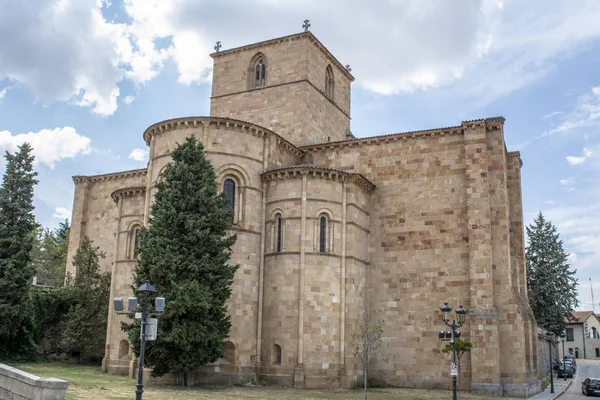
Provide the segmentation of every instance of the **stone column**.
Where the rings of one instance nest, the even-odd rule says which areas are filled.
[[[298,336],[297,359],[297,364],[294,375],[294,387],[304,387],[305,383],[304,380],[305,376],[303,355],[304,345],[303,336],[304,338],[304,309],[305,293],[304,295],[305,267],[306,237],[307,232],[306,225],[307,203],[307,175],[303,171],[302,176],[301,218],[300,247],[299,283],[298,319]]]
[[[490,191],[488,181],[488,152],[485,121],[463,122],[467,187],[466,185],[469,261],[470,315],[468,319],[470,330],[470,339],[473,344],[473,350],[471,354],[472,392],[498,396],[503,395],[500,379],[500,352],[498,326],[498,314],[494,300],[494,274],[492,261],[490,201]]]

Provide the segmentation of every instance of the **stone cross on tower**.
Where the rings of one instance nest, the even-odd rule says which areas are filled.
[[[305,20],[304,21],[304,25],[303,23],[302,28],[304,28],[304,32],[307,32],[309,28],[311,25],[309,20],[307,19]]]
[[[352,70],[349,64],[347,64],[346,66],[345,64],[345,69],[349,72],[353,71]]]
[[[215,51],[218,52],[219,52],[219,51],[222,46],[220,41],[217,41],[215,46],[214,47]]]

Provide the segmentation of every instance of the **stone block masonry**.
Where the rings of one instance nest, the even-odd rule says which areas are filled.
[[[0,400],[61,400],[65,398],[68,386],[68,382],[63,380],[52,378],[41,378],[4,364],[0,364]]]

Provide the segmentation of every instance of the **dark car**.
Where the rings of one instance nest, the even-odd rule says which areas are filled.
[[[582,383],[582,393],[587,396],[594,395],[600,395],[600,378],[586,378]]]
[[[562,363],[559,365],[558,372],[558,377],[560,378],[562,377],[573,378],[575,371],[574,366],[570,363]]]
[[[577,364],[575,358],[572,356],[565,356],[564,361],[565,362],[571,362],[576,370],[577,367]]]

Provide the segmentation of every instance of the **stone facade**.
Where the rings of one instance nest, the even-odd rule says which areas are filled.
[[[360,379],[361,368],[349,350],[353,333],[360,329],[364,307],[378,311],[385,321],[383,347],[371,365],[372,378],[395,386],[450,388],[449,359],[440,352],[444,345],[436,337],[442,326],[439,308],[444,302],[470,310],[462,335],[473,343],[473,351],[463,357],[461,385],[480,393],[524,395],[539,389],[537,328],[526,297],[522,207],[519,153],[506,151],[502,117],[468,121],[453,127],[357,139],[350,134],[350,84],[354,78],[309,31],[213,54],[214,70],[211,116],[172,119],[150,126],[142,135],[149,148],[148,169],[105,175],[74,178],[76,185],[69,260],[85,234],[108,255],[102,267],[112,273],[111,296],[129,296],[136,228],[147,223],[156,181],[169,161],[171,150],[190,135],[201,140],[217,174],[218,186],[230,179],[235,183],[234,231],[239,235],[231,262],[239,264],[229,305],[233,326],[223,359],[198,371],[194,381],[227,382],[252,377],[266,383],[305,387],[350,387]],[[121,317],[110,314],[103,370],[131,374],[131,354],[126,336],[119,329]]]

